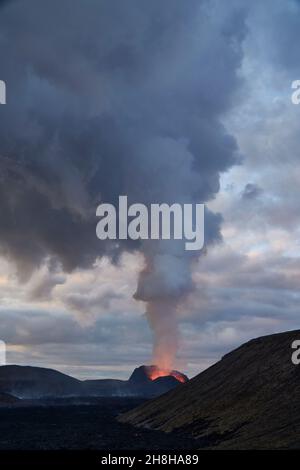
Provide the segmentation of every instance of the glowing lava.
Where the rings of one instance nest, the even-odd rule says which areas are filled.
[[[175,370],[172,370],[162,369],[157,366],[153,365],[151,366],[146,366],[146,373],[148,378],[153,381],[161,377],[166,377],[171,376],[177,379],[179,382],[184,383],[188,381],[188,377],[180,372]]]

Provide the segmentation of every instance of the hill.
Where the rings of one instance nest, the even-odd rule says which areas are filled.
[[[73,396],[79,394],[81,389],[81,382],[78,380],[55,370],[37,367],[10,365],[0,367],[0,392],[10,393],[19,398],[38,398],[52,396]]]
[[[252,340],[226,355],[218,362],[188,382],[160,397],[149,401],[136,409],[121,416],[119,421],[154,430],[173,431],[184,435],[191,436],[198,440],[200,448],[240,449],[267,448],[300,448],[300,366],[295,366],[291,361],[291,344],[296,339],[300,339],[300,330],[266,336]]]

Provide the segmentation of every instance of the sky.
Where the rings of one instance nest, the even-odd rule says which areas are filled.
[[[176,349],[174,366],[192,377],[221,358],[224,354],[253,337],[299,328],[299,235],[298,197],[300,180],[299,131],[300,107],[291,102],[291,82],[300,79],[300,66],[297,45],[300,34],[300,3],[295,0],[263,0],[250,2],[242,0],[168,0],[162,1],[80,0],[15,0],[0,2],[0,79],[7,83],[7,105],[0,105],[0,337],[7,344],[7,363],[51,367],[79,378],[127,378],[136,366],[150,362],[158,330],[167,333],[162,342]],[[96,207],[101,201],[115,203],[120,194],[127,194],[130,202],[205,202],[206,208],[205,251],[188,255],[179,244],[99,241],[96,236]]]

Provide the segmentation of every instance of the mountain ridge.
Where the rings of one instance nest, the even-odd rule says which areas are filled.
[[[108,379],[80,380],[58,371],[54,369],[31,366],[10,365],[0,366],[0,393],[6,393],[21,399],[34,399],[54,397],[97,397],[120,396],[138,396],[149,398],[166,392],[181,383],[174,377],[161,377],[155,380],[147,380],[141,383],[131,380],[132,375],[137,371],[145,366],[141,366],[135,369],[128,380]]]
[[[224,355],[222,359],[177,389],[172,390],[163,396],[151,400],[119,417],[119,421],[148,429],[183,433],[198,440],[200,448],[239,448],[243,449],[260,448],[300,448],[300,404],[298,399],[300,392],[300,367],[294,365],[291,360],[292,351],[291,344],[296,339],[300,339],[300,330],[294,330],[253,339]]]

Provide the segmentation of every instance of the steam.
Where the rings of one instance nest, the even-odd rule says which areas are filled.
[[[187,265],[183,257],[181,260],[175,256],[164,254],[156,254],[151,258],[146,259],[146,267],[140,274],[135,299],[146,301],[146,315],[154,335],[153,358],[153,363],[166,370],[171,370],[174,364],[179,344],[179,337],[177,316],[178,314],[177,309],[178,303],[191,286],[189,279],[190,274],[188,272],[188,278],[183,281],[168,269],[177,268],[186,269]]]
[[[142,242],[140,249],[144,255],[145,265],[139,275],[135,299],[145,302],[146,306],[146,316],[153,333],[154,340],[153,351],[153,363],[166,370],[170,370],[174,367],[180,343],[180,336],[178,326],[179,309],[186,297],[194,288],[192,277],[192,265],[200,255],[198,251],[185,251],[185,240],[147,240]],[[150,204],[153,200],[170,204],[177,202],[181,204],[206,201],[207,195],[201,184],[201,177],[195,170],[196,157],[190,152],[186,141],[167,138],[157,138],[145,144],[143,151],[147,158],[146,162],[151,162],[155,170],[159,169],[157,176],[153,175],[156,185],[149,187],[146,201]],[[206,210],[205,240],[208,245],[220,239],[220,217]],[[158,178],[162,179],[157,185]]]
[[[180,338],[178,326],[179,307],[186,297],[194,288],[191,272],[193,259],[196,255],[188,255],[185,250],[183,242],[173,241],[165,242],[165,246],[158,245],[149,250],[147,246],[143,246],[145,261],[145,266],[139,275],[137,290],[135,294],[135,299],[144,301],[146,304],[146,316],[153,333],[154,338],[153,353],[153,363],[165,370],[170,370],[175,367],[177,353],[180,345]],[[171,249],[168,244],[172,245]]]
[[[8,85],[7,105],[1,107],[0,146],[0,210],[1,216],[0,253],[16,263],[20,278],[26,281],[38,267],[46,262],[61,266],[64,272],[92,267],[97,257],[106,256],[116,263],[124,251],[138,250],[144,254],[145,266],[139,277],[135,298],[146,303],[146,314],[154,333],[154,359],[160,366],[170,368],[178,347],[178,312],[181,303],[193,288],[191,270],[196,254],[185,251],[182,241],[155,241],[133,242],[129,240],[99,242],[95,234],[96,221],[95,210],[101,201],[116,204],[120,194],[128,195],[128,203],[206,203],[219,191],[219,176],[238,161],[236,143],[223,127],[221,117],[229,110],[240,81],[237,73],[242,59],[242,43],[245,33],[244,12],[238,9],[235,1],[229,1],[224,8],[212,1],[183,0],[132,0],[129,4],[121,0],[55,0],[51,2],[29,1],[25,2],[7,2],[1,7],[0,28],[1,77]],[[220,238],[220,216],[207,211],[205,219],[206,229],[206,246]]]

